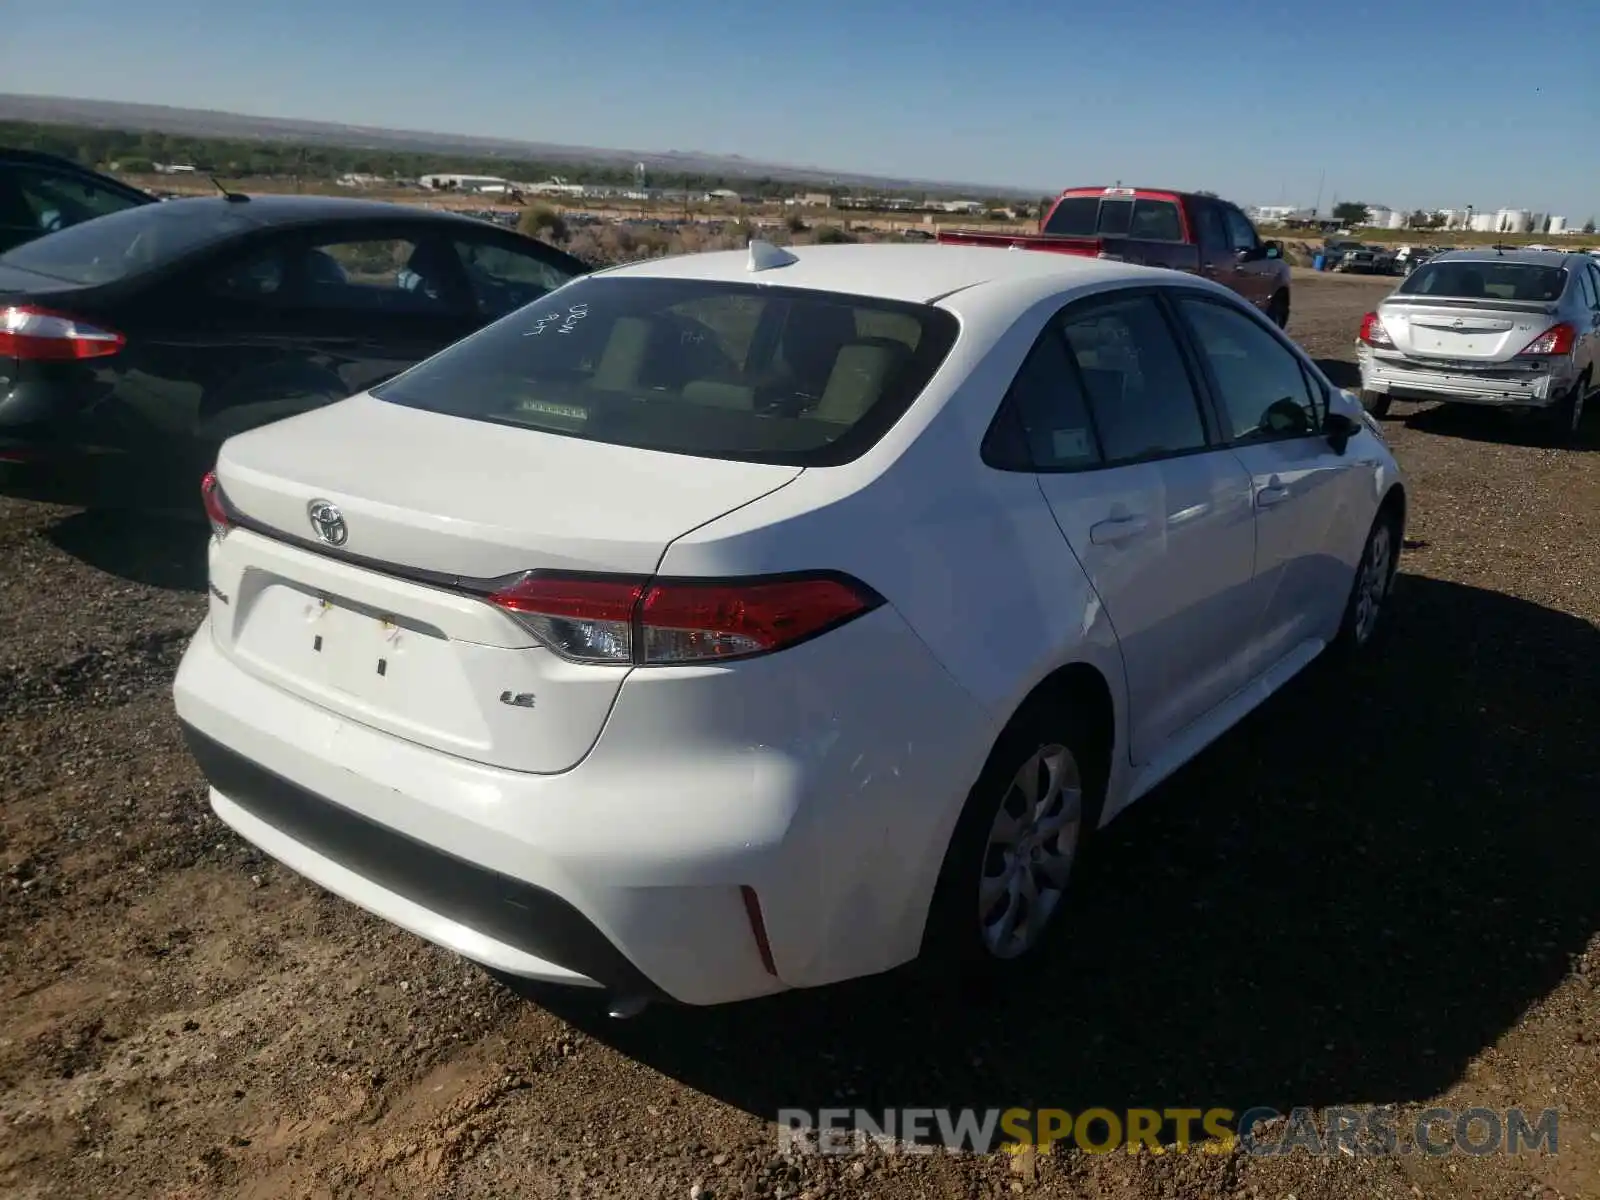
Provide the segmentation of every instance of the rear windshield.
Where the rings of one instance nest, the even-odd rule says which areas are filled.
[[[959,326],[951,313],[929,306],[807,290],[714,281],[592,277],[575,281],[447,349],[372,391],[378,398],[401,405],[590,440],[704,457],[812,466],[849,462],[875,443],[919,395],[955,341]]]
[[[111,283],[165,264],[181,256],[255,225],[240,211],[208,201],[170,201],[139,206],[85,221],[18,246],[0,257],[0,262],[59,280],[86,285]]]
[[[1182,227],[1176,203],[1170,201],[1143,198],[1088,196],[1066,196],[1058,201],[1048,218],[1043,233],[1083,237],[1109,236],[1146,240],[1182,241]]]
[[[1566,268],[1490,260],[1454,260],[1425,263],[1406,279],[1398,290],[1401,294],[1466,298],[1483,298],[1532,302],[1547,302],[1559,299],[1566,286],[1567,275]]]

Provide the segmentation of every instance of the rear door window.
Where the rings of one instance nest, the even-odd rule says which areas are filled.
[[[1082,380],[1106,462],[1117,463],[1184,453],[1206,448],[1208,441],[1197,396],[1177,342],[1165,316],[1153,296],[1142,295],[1068,311],[1061,327]]]
[[[1007,394],[1002,409],[985,440],[984,461],[1002,469],[1048,472],[1084,469],[1098,465],[1102,460],[1083,387],[1059,329],[1053,326],[1046,330],[1029,354]]]
[[[1177,205],[1171,202],[1141,198],[1134,202],[1129,230],[1129,237],[1144,240],[1181,241],[1183,236]]]
[[[956,339],[959,326],[951,313],[929,306],[807,290],[702,280],[584,277],[477,333],[375,390],[386,401],[448,414],[608,443],[709,457],[815,466],[851,460],[877,441],[920,394]]]
[[[357,311],[440,313],[450,311],[458,299],[460,264],[442,240],[398,237],[322,237],[305,246],[298,298],[309,307]]]
[[[1594,309],[1600,302],[1600,298],[1598,298],[1592,268],[1585,268],[1578,273],[1582,296],[1585,306]]]
[[[1199,200],[1195,206],[1196,232],[1199,245],[1204,256],[1208,259],[1220,258],[1226,254],[1230,245],[1228,231],[1220,207],[1209,200]]]

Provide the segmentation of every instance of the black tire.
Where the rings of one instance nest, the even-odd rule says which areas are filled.
[[[1039,696],[1025,704],[1002,733],[970,794],[947,849],[925,927],[920,963],[938,973],[941,981],[964,985],[988,986],[1018,974],[1045,957],[1041,952],[1062,927],[1061,911],[1070,904],[1082,854],[1103,811],[1109,748],[1086,715],[1052,696]],[[1053,836],[1025,841],[1030,856],[1025,871],[1037,880],[1052,875],[1059,881],[1038,891],[1039,898],[1050,897],[1049,909],[1031,938],[1020,939],[1014,953],[998,953],[986,939],[982,905],[983,879],[1006,873],[1007,859],[991,842],[1002,809],[1025,820],[1026,798],[1017,788],[1017,779],[1024,765],[1056,750],[1064,751],[1077,768],[1077,821]],[[1009,905],[1026,909],[1026,899],[1011,891]],[[1070,836],[1070,852],[1063,872],[1058,851],[1065,851]]]
[[[1378,513],[1364,545],[1361,559],[1357,567],[1340,625],[1332,647],[1340,657],[1348,657],[1367,650],[1384,626],[1382,619],[1384,608],[1392,593],[1402,547],[1403,530],[1398,508],[1387,504]],[[1381,566],[1374,561],[1379,554],[1384,558]],[[1372,572],[1376,569],[1381,577],[1374,580]]]
[[[1286,329],[1290,318],[1290,295],[1286,289],[1279,289],[1270,299],[1266,314],[1280,329]]]
[[[1392,401],[1390,394],[1363,389],[1360,392],[1360,400],[1365,410],[1376,419],[1383,419],[1389,411]]]
[[[1585,407],[1585,400],[1589,386],[1587,377],[1579,379],[1557,403],[1545,411],[1546,433],[1551,444],[1557,446],[1571,445],[1578,440]]]

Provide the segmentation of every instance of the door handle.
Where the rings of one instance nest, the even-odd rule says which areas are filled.
[[[1090,538],[1092,543],[1098,545],[1113,545],[1129,540],[1146,532],[1150,526],[1149,518],[1144,516],[1132,516],[1130,517],[1109,519],[1096,524],[1090,528]]]
[[[1290,492],[1286,487],[1275,485],[1261,488],[1257,493],[1256,498],[1257,506],[1263,508],[1271,507],[1290,499]]]

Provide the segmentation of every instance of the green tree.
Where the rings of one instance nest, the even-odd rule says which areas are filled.
[[[859,240],[856,236],[844,229],[832,225],[820,227],[816,232],[816,242],[823,245],[844,244],[854,244]]]
[[[1332,216],[1337,220],[1348,225],[1359,225],[1364,224],[1370,219],[1369,206],[1361,202],[1351,202],[1347,201],[1335,205],[1332,211]]]
[[[1582,227],[1582,233],[1593,235],[1596,231],[1596,221],[1592,216]]]

